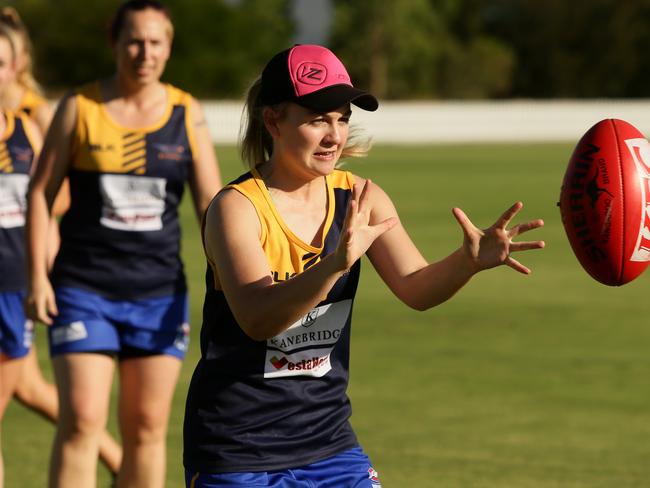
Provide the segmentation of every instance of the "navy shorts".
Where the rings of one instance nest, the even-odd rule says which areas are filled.
[[[115,353],[119,356],[161,354],[170,355],[183,359],[189,344],[188,302],[186,293],[175,295],[129,301],[111,300],[86,290],[66,287],[56,289],[56,298],[59,314],[53,318],[53,323],[48,329],[48,333],[51,356],[79,352],[94,352]]]
[[[23,292],[0,292],[0,352],[11,358],[17,359],[27,355],[31,347],[33,340],[33,322],[25,317],[23,302],[25,296]]]
[[[186,488],[335,488],[381,488],[378,473],[374,470],[368,457],[361,448],[357,447],[340,454],[302,467],[264,472],[243,472],[211,474],[207,473],[199,473],[189,470],[185,470]]]

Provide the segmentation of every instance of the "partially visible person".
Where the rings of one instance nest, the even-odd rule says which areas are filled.
[[[3,7],[0,11],[0,24],[4,25],[15,33],[14,38],[17,52],[15,79],[4,89],[0,99],[0,106],[16,113],[24,112],[36,122],[42,134],[46,133],[52,118],[52,110],[47,99],[45,98],[41,87],[34,77],[33,70],[33,52],[32,45],[28,30],[16,10],[12,7]]]
[[[14,115],[11,111],[0,109],[0,331],[0,433],[2,419],[9,401],[18,387],[25,361],[32,344],[32,322],[26,318],[22,303],[25,297],[26,283],[24,233],[27,188],[36,156],[41,147],[42,139],[36,124],[23,114]],[[13,81],[16,69],[16,45],[11,31],[0,23],[0,93]],[[4,487],[4,464],[0,447],[0,488]]]
[[[379,488],[379,477],[350,426],[351,405],[346,392],[349,374],[352,311],[360,273],[361,257],[365,254],[395,297],[416,310],[426,310],[448,300],[482,270],[504,265],[526,275],[531,271],[513,256],[517,252],[544,247],[544,241],[516,242],[515,237],[544,225],[539,219],[510,226],[523,204],[515,203],[488,229],[478,229],[459,208],[452,209],[463,235],[462,244],[444,259],[429,263],[410,239],[388,194],[369,180],[337,168],[340,158],[364,151],[363,146],[348,139],[352,105],[372,112],[379,106],[374,96],[353,86],[344,65],[329,49],[314,45],[298,45],[274,55],[248,93],[246,129],[241,151],[250,170],[225,187],[210,204],[204,220],[203,240],[208,264],[201,341],[201,357],[192,377],[187,399],[184,428],[184,462],[187,488],[265,487],[282,488]]]
[[[17,11],[12,7],[3,7],[0,11],[0,24],[12,38],[16,49],[15,68],[12,78],[0,90],[0,107],[18,114],[23,113],[35,121],[42,135],[46,133],[52,118],[52,112],[48,101],[44,98],[42,90],[33,73],[32,45],[28,31]],[[39,365],[35,342],[25,357],[21,375],[13,395],[24,405],[55,424],[58,417],[58,400],[55,386],[45,379]],[[122,455],[120,444],[106,431],[102,435],[99,452],[100,458],[110,472],[117,475]],[[51,264],[58,250],[59,236],[57,219],[51,219],[48,234],[48,259]],[[62,215],[69,205],[69,194],[65,183],[56,198],[53,213],[54,217]]]
[[[166,462],[166,434],[172,398],[189,338],[187,288],[180,253],[180,224],[177,210],[188,182],[199,218],[221,185],[212,141],[199,103],[189,94],[160,80],[171,51],[173,28],[168,10],[157,0],[130,0],[119,6],[109,32],[116,68],[114,76],[90,83],[65,96],[60,103],[47,136],[29,194],[28,219],[29,290],[26,302],[30,317],[46,324],[61,408],[50,466],[50,486],[95,487],[96,458],[100,435],[106,422],[116,357],[119,371],[119,423],[124,454],[117,480],[118,486],[153,488],[164,486]],[[71,206],[61,220],[61,247],[54,264],[51,283],[47,271],[47,250],[43,243],[56,194],[67,176],[70,184]]]

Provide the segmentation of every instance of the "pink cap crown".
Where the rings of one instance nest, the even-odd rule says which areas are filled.
[[[297,97],[304,96],[330,86],[344,84],[352,87],[350,76],[342,63],[330,50],[318,45],[301,45],[293,48],[289,54],[288,59],[290,77]]]
[[[374,111],[379,106],[376,98],[369,93],[353,86],[349,74],[341,61],[327,48],[317,45],[297,45],[274,55],[262,72],[260,99],[261,105],[271,105],[286,101],[291,101],[316,112],[324,113],[351,103],[365,110]]]

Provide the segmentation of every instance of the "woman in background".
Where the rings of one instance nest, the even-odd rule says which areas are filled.
[[[26,304],[30,317],[48,325],[49,342],[61,407],[50,467],[50,486],[95,487],[95,470],[99,436],[105,427],[116,358],[119,372],[119,423],[124,453],[117,481],[118,486],[153,488],[165,486],[166,436],[172,398],[189,338],[187,290],[180,254],[180,225],[177,210],[188,182],[197,216],[201,216],[221,184],[210,135],[199,103],[189,94],[160,80],[171,51],[173,28],[168,10],[157,0],[129,0],[120,6],[110,27],[110,41],[116,64],[115,75],[86,85],[66,96],[60,103],[47,136],[29,195],[28,223],[29,289]],[[70,186],[71,204],[61,222],[61,247],[55,261],[50,282],[47,271],[47,250],[43,244],[55,196],[67,176]]]
[[[0,355],[0,424],[10,399],[17,389],[22,376],[22,371],[32,343],[32,322],[26,319],[22,303],[24,299],[26,286],[24,232],[27,188],[34,161],[42,143],[40,133],[35,123],[24,114],[14,115],[11,111],[0,109],[0,271]],[[0,94],[12,82],[16,71],[17,50],[12,31],[0,23]],[[0,488],[4,487],[4,465],[0,448]]]
[[[33,65],[32,46],[28,31],[17,11],[11,7],[5,7],[0,10],[0,24],[12,34],[16,50],[15,67],[12,78],[0,92],[0,107],[18,114],[23,113],[31,118],[37,125],[41,134],[45,136],[53,115],[48,102],[44,97],[42,90],[33,73]],[[38,363],[35,342],[24,359],[21,375],[13,395],[24,405],[54,423],[57,421],[59,408],[56,387],[45,379]],[[122,456],[121,447],[106,430],[102,435],[99,450],[99,457],[113,475],[117,474]],[[50,262],[52,262],[58,250],[59,233],[57,221],[52,218],[48,236]],[[64,185],[55,202],[53,216],[61,216],[65,211],[69,203],[67,185]]]

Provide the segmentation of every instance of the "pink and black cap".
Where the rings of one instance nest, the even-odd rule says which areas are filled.
[[[265,67],[262,74],[261,103],[265,106],[287,101],[291,101],[319,113],[329,112],[346,104],[351,103],[367,111],[375,111],[378,107],[378,100],[369,93],[354,87],[344,65],[329,49],[318,45],[297,45],[275,55]]]

